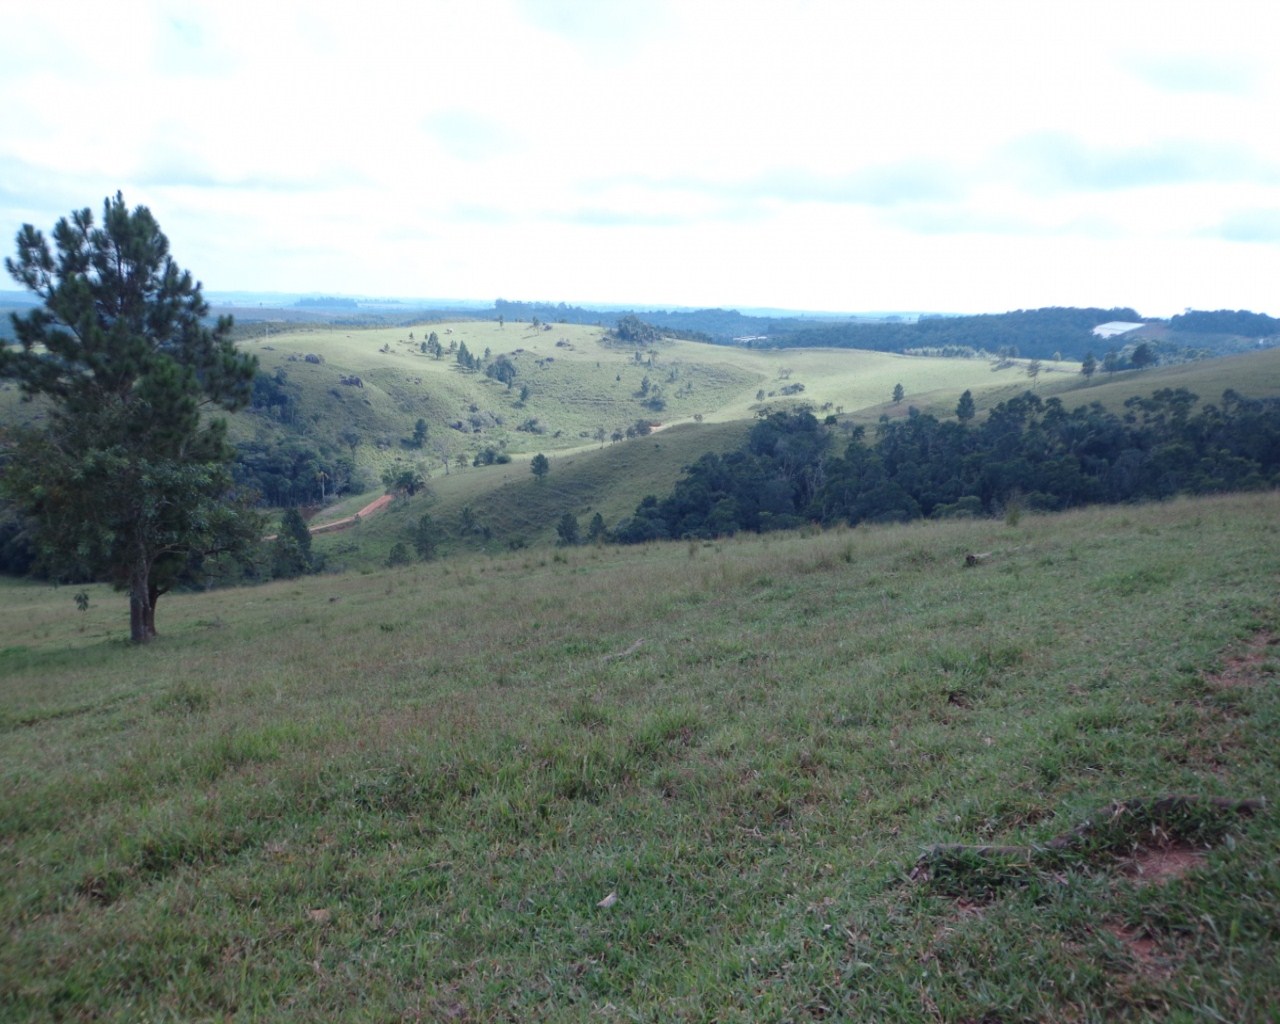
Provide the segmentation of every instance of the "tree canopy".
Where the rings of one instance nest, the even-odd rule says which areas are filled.
[[[668,498],[647,497],[613,535],[622,543],[689,537],[710,537],[799,526],[809,522],[853,524],[998,513],[1013,503],[1040,510],[1058,510],[1087,504],[1159,499],[1182,493],[1198,494],[1274,487],[1280,483],[1280,399],[1248,399],[1228,389],[1219,404],[1203,403],[1186,389],[1163,389],[1127,400],[1124,416],[1113,415],[1096,402],[1069,412],[1057,397],[1044,400],[1030,392],[998,404],[980,424],[969,419],[943,420],[914,411],[903,420],[882,419],[870,441],[857,426],[843,455],[828,454],[833,436],[808,412],[776,414],[756,425],[743,449],[721,455],[707,454],[688,467]]]
[[[233,492],[225,421],[210,412],[242,408],[250,400],[257,360],[236,350],[230,338],[231,317],[220,318],[211,327],[200,284],[171,259],[168,240],[146,206],[130,211],[120,193],[105,201],[100,228],[88,207],[60,220],[53,229],[53,246],[29,223],[18,231],[16,259],[5,259],[6,270],[43,303],[27,313],[11,315],[19,347],[0,350],[0,378],[16,379],[25,399],[46,401],[49,413],[43,430],[16,431],[0,480],[5,495],[24,513],[45,564],[58,573],[108,580],[129,593],[132,640],[145,643],[155,635],[155,605],[159,596],[212,555],[243,550],[257,535],[257,519]]]

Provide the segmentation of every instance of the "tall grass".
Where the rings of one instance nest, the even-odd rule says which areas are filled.
[[[1062,1020],[1265,1019],[1279,996],[1280,867],[1274,811],[1181,823],[1162,821],[1028,865],[976,858],[909,877],[929,843],[1046,843],[1116,799],[1169,794],[1277,797],[1279,497],[1254,495],[1020,518],[750,537],[719,542],[462,557],[405,569],[166,598],[160,642],[140,650],[125,644],[118,597],[95,589],[83,614],[67,590],[5,584],[0,664],[0,1016],[7,1020]],[[1145,855],[1156,849],[1189,857],[1190,872],[1156,879]],[[967,551],[992,552],[980,567],[964,568]]]

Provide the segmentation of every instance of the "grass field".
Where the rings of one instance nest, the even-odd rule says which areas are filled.
[[[1264,494],[1038,516],[741,538],[724,542],[517,552],[163,599],[156,644],[128,646],[122,598],[95,587],[82,613],[69,590],[0,582],[0,1019],[15,1020],[1083,1021],[1269,1019],[1280,997],[1280,832],[1275,813],[1280,763],[1280,495]],[[1251,816],[1199,800],[1141,803],[1169,795],[1267,799]],[[934,851],[941,844],[1008,844],[1014,851]],[[1048,844],[1088,820],[1094,825],[1060,850]]]

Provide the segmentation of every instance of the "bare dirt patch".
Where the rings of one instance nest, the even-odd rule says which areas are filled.
[[[1160,955],[1158,943],[1141,928],[1129,926],[1115,922],[1107,922],[1100,925],[1103,931],[1115,938],[1132,962],[1137,973],[1148,980],[1163,980],[1173,975],[1174,965]]]
[[[1208,681],[1218,687],[1225,689],[1251,688],[1259,685],[1269,676],[1275,675],[1265,667],[1270,660],[1280,656],[1280,637],[1268,631],[1261,631],[1248,641],[1242,650],[1228,659],[1221,672],[1208,676]]]
[[[1188,847],[1176,845],[1156,848],[1141,848],[1123,862],[1121,870],[1138,885],[1163,885],[1182,877],[1204,863],[1205,852]]]

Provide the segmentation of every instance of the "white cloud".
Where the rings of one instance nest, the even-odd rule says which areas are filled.
[[[0,231],[29,220],[47,229],[57,217],[115,192],[153,207],[179,258],[213,289],[305,289],[330,292],[842,308],[992,310],[1052,303],[1130,305],[1155,314],[1202,302],[1278,312],[1275,210],[1280,208],[1280,137],[1268,129],[1280,105],[1280,68],[1269,51],[1280,17],[1264,2],[1003,3],[918,0],[879,4],[829,0],[483,0],[421,3],[124,1],[111,6],[25,5],[0,42]]]

